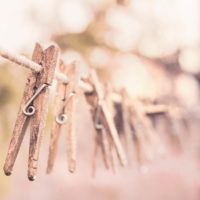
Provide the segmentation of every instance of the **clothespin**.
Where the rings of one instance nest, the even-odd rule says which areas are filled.
[[[89,104],[91,108],[92,109],[90,109],[94,125],[94,127],[96,131],[95,139],[95,143],[93,157],[92,168],[92,172],[93,176],[95,175],[96,167],[96,159],[99,148],[102,154],[104,165],[106,169],[109,169],[109,158],[108,160],[109,153],[108,155],[109,148],[108,139],[104,125],[102,123],[101,116],[102,116],[101,112],[101,108],[99,104],[100,99],[103,99],[103,94],[100,94],[100,97],[97,97],[97,95],[93,88],[93,90],[90,92],[85,92],[86,99]],[[88,81],[91,86],[91,84],[92,80],[89,80],[89,79],[85,81]]]
[[[129,114],[129,121],[133,137],[134,146],[135,152],[135,157],[140,167],[146,160],[148,160],[152,159],[152,154],[151,144],[149,140],[148,133],[146,132],[146,128],[142,121],[138,116],[138,114],[136,108],[132,106],[130,106],[129,109],[130,113]]]
[[[101,128],[100,122],[95,128],[97,133],[95,137],[95,144],[93,157],[92,172],[93,176],[95,176],[96,168],[96,161],[98,150],[100,150],[102,155],[103,160],[105,168],[108,169],[110,168],[110,163],[111,165],[109,158],[109,144],[108,139],[107,137],[105,127],[104,129],[103,124]]]
[[[151,160],[155,158],[156,155],[162,156],[166,153],[164,145],[162,143],[160,136],[157,134],[152,122],[146,113],[145,107],[141,101],[137,99],[134,99],[134,104],[132,108],[134,111],[134,127],[137,133],[137,137],[138,137],[141,143],[143,152],[146,156],[147,160]]]
[[[90,79],[88,80],[93,87],[93,92],[88,93],[88,92],[85,93],[86,99],[90,106],[96,109],[93,109],[93,118],[96,130],[97,128],[102,129],[103,126],[108,133],[111,138],[113,143],[117,154],[121,165],[124,166],[127,164],[126,157],[119,138],[111,113],[109,111],[104,98],[104,93],[95,71],[93,71],[92,70]]]
[[[116,113],[115,106],[113,106],[113,102],[117,101],[116,100],[116,97],[120,97],[116,95],[114,95],[112,86],[110,85],[112,84],[105,84],[104,87],[104,96],[105,94],[104,100],[106,104],[108,111],[109,109],[110,114],[112,117],[113,121],[114,121],[118,136],[121,143],[121,136],[119,131],[118,126],[115,122],[115,115]],[[110,134],[107,134],[108,148],[108,157],[109,163],[113,173],[117,172],[116,171],[116,158],[115,160],[116,155],[115,146],[114,146],[112,138]],[[117,102],[119,100],[118,98]]]
[[[166,137],[169,141],[170,147],[171,148],[177,152],[178,150],[178,152],[182,151],[186,143],[185,143],[188,139],[188,137],[190,133],[190,128],[188,122],[186,118],[186,114],[185,109],[182,108],[176,105],[172,105],[174,104],[170,105],[170,108],[166,117],[165,115],[165,127]]]
[[[101,108],[99,104],[98,105],[99,100],[95,92],[91,92],[93,93],[87,93],[86,95],[86,99],[90,105],[91,107],[91,112],[93,120],[95,130],[96,130],[95,140],[92,166],[92,175],[95,176],[96,172],[96,163],[98,151],[100,150],[103,159],[104,165],[106,169],[110,169],[110,166],[113,170],[113,156],[111,153],[113,152],[111,148],[113,142],[111,141],[110,137],[106,132],[106,130],[105,125],[104,127],[101,117],[102,119]]]
[[[117,92],[118,93],[113,94],[113,98],[114,105],[116,112],[114,118],[117,129],[121,139],[124,143],[125,148],[128,159],[129,164],[131,164],[132,156],[131,154],[134,152],[134,148],[133,137],[134,137],[131,129],[129,118],[130,113],[129,108],[129,104],[127,96],[127,92],[124,88]]]
[[[63,82],[58,82],[57,87],[57,92],[55,100],[55,115],[52,127],[49,152],[48,160],[47,173],[51,173],[51,172],[53,168],[56,155],[57,151],[58,141],[60,134],[61,128],[62,128],[66,131],[67,137],[67,152],[68,164],[68,168],[70,172],[74,172],[76,167],[76,136],[73,124],[74,99],[74,95],[76,95],[80,78],[80,70],[79,66],[77,62],[74,62],[73,64],[65,66],[63,62],[60,65],[60,71],[62,72],[68,76],[70,80],[68,84],[62,83]]]
[[[26,85],[18,114],[10,144],[4,166],[4,171],[6,175],[11,175],[15,161],[17,156],[23,139],[27,128],[30,121],[30,144],[29,148],[28,171],[28,177],[31,181],[35,180],[38,166],[38,162],[40,145],[41,139],[45,125],[47,114],[48,108],[49,86],[51,86],[55,70],[56,65],[58,60],[58,48],[53,45],[45,50],[42,49],[41,45],[37,43],[34,50],[32,60],[42,66],[42,72],[32,72],[29,76]]]

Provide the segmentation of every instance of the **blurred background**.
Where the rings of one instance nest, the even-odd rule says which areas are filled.
[[[92,159],[94,143],[94,130],[87,104],[82,93],[78,97],[75,125],[77,130],[78,138],[78,164],[76,174],[70,174],[67,170],[65,131],[62,132],[58,154],[53,172],[50,176],[45,174],[53,108],[52,104],[56,82],[52,88],[49,117],[41,146],[41,152],[39,164],[38,177],[35,182],[28,182],[27,177],[27,165],[29,137],[27,133],[25,138],[11,177],[6,177],[2,170],[4,162],[27,76],[28,70],[0,58],[0,170],[0,200],[11,200],[15,199],[26,200],[46,199],[51,200],[76,199],[135,200],[156,200],[160,199],[167,200],[198,200],[200,196],[200,167],[199,163],[200,141],[199,129],[200,111],[200,98],[199,94],[200,74],[200,0],[194,0],[45,0],[9,0],[1,2],[0,13],[0,45],[8,50],[25,55],[30,58],[36,41],[48,46],[51,42],[56,42],[62,50],[62,58],[67,64],[76,59],[80,60],[82,73],[86,76],[89,68],[95,68],[102,82],[111,84],[115,90],[126,89],[130,97],[136,99],[162,103],[171,106],[169,117],[158,116],[154,120],[153,134],[158,137],[162,148],[167,149],[167,153],[148,162],[139,163],[133,156],[135,147],[133,142],[133,152],[129,152],[132,157],[127,168],[121,168],[117,163],[115,172],[105,170],[100,155],[98,159],[96,176],[92,178]]]

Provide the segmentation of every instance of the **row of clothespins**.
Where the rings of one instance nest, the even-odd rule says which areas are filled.
[[[55,46],[51,46],[44,51],[40,45],[36,44],[33,54],[32,60],[43,68],[39,72],[33,71],[28,77],[21,103],[14,128],[6,159],[4,166],[4,171],[6,175],[11,175],[20,147],[28,126],[30,122],[30,140],[28,164],[28,177],[32,182],[36,178],[41,141],[48,111],[49,88],[51,85],[54,77],[56,66],[58,66],[60,72],[67,76],[69,80],[68,82],[58,81],[57,86],[57,90],[55,99],[54,118],[52,126],[48,160],[47,173],[51,173],[53,168],[57,151],[58,141],[61,129],[65,129],[67,133],[67,147],[68,167],[70,172],[74,172],[76,168],[76,133],[73,126],[74,99],[78,91],[80,80],[91,88],[84,91],[87,102],[90,106],[93,123],[96,131],[94,157],[95,159],[99,148],[102,155],[103,161],[106,169],[114,168],[113,155],[115,152],[122,167],[127,165],[127,157],[122,142],[124,136],[126,143],[136,140],[140,140],[141,149],[147,149],[148,145],[152,145],[152,149],[157,148],[159,144],[159,139],[152,131],[151,124],[146,114],[161,114],[167,112],[167,107],[163,105],[152,105],[144,106],[138,101],[130,102],[128,95],[124,90],[119,92],[117,100],[110,96],[113,94],[108,89],[106,90],[99,81],[95,71],[91,71],[89,77],[83,80],[80,76],[80,70],[78,65],[74,64],[66,66],[59,58],[59,49]],[[135,108],[131,109],[133,103]],[[94,158],[94,169],[96,163]],[[146,153],[151,153],[148,149]],[[148,134],[144,134],[147,130]]]

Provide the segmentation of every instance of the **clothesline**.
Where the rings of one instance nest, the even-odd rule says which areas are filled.
[[[95,147],[93,167],[95,168],[96,164],[97,149],[101,149],[104,164],[107,169],[112,168],[114,169],[113,154],[115,150],[121,166],[126,166],[128,162],[126,154],[121,139],[126,142],[126,150],[128,150],[134,135],[134,143],[142,154],[136,152],[139,156],[139,162],[143,155],[149,160],[149,152],[154,154],[154,149],[148,148],[156,146],[160,153],[161,146],[160,139],[154,132],[154,127],[148,115],[157,115],[163,114],[171,117],[173,113],[167,105],[155,104],[149,101],[143,102],[136,98],[130,97],[127,92],[123,90],[116,92],[114,101],[113,95],[114,91],[109,91],[109,96],[104,96],[105,89],[99,80],[95,70],[91,70],[89,82],[80,81],[79,85],[84,91],[85,98],[90,108],[91,118],[93,121],[96,135],[95,140]],[[13,168],[20,148],[29,123],[30,123],[30,135],[28,167],[28,177],[30,181],[35,180],[37,173],[40,145],[47,117],[49,95],[47,90],[43,89],[52,84],[53,74],[51,70],[55,68],[56,62],[58,58],[58,50],[54,49],[51,54],[47,51],[40,51],[41,47],[38,43],[35,48],[33,55],[33,61],[23,56],[15,54],[0,48],[0,56],[22,66],[39,73],[42,69],[42,65],[38,64],[41,57],[41,61],[46,67],[45,73],[41,73],[41,77],[38,77],[36,73],[30,75],[27,82],[20,106],[20,112],[18,113],[4,166],[4,173],[8,176],[12,174]],[[75,112],[74,106],[73,97],[76,92],[77,84],[80,79],[78,70],[72,64],[66,71],[63,64],[59,66],[60,71],[55,71],[55,77],[60,80],[57,86],[56,94],[54,117],[51,133],[47,171],[47,174],[51,172],[53,168],[57,151],[57,146],[61,128],[62,125],[67,131],[67,150],[68,168],[70,172],[74,172],[76,168],[77,158],[77,135],[73,125],[74,121],[73,113]],[[63,72],[68,71],[66,76]],[[69,85],[61,83],[71,83]],[[48,66],[49,62],[53,64]],[[36,79],[38,81],[30,81]],[[40,94],[39,100],[37,99]]]
[[[13,53],[0,47],[0,56],[15,63],[19,65],[30,69],[37,72],[41,71],[42,67],[42,66],[36,63],[29,59],[24,56]],[[67,83],[69,82],[69,78],[64,74],[56,70],[55,73],[56,78],[61,81],[65,83]],[[80,87],[86,91],[92,91],[92,86],[82,81],[80,81]]]

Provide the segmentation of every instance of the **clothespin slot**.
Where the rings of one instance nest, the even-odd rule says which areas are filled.
[[[26,85],[18,114],[12,136],[6,159],[4,166],[4,171],[6,175],[11,175],[15,161],[17,157],[19,150],[27,128],[30,121],[30,144],[29,149],[28,172],[28,176],[29,180],[33,181],[36,177],[37,170],[38,164],[39,153],[41,138],[45,126],[46,116],[47,118],[49,92],[48,88],[52,83],[53,77],[55,72],[55,68],[58,60],[58,48],[53,45],[45,50],[42,49],[41,45],[37,43],[34,50],[33,57],[33,61],[41,66],[41,71],[37,72],[33,71],[29,76]]]

